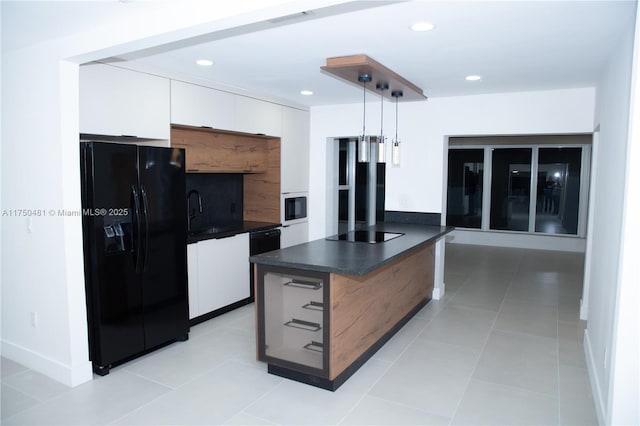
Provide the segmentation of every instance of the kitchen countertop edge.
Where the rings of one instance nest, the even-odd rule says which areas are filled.
[[[324,238],[284,249],[256,255],[250,257],[250,262],[265,265],[287,267],[295,269],[343,274],[348,275],[363,276],[397,259],[434,242],[454,230],[454,227],[426,225],[411,225],[395,223],[387,223],[374,226],[368,229],[386,232],[401,232],[402,236],[383,243],[373,244],[359,242],[339,241],[328,240]]]
[[[277,228],[282,225],[279,223],[261,222],[251,221],[243,221],[241,227],[231,230],[222,232],[189,236],[186,237],[187,244],[191,244],[206,240],[226,238],[245,233],[264,231]]]

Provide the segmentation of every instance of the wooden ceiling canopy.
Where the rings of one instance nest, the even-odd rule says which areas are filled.
[[[326,65],[321,67],[322,70],[340,79],[358,87],[362,88],[363,83],[359,82],[358,77],[362,74],[368,74],[372,76],[372,81],[366,84],[366,89],[373,93],[380,95],[380,90],[376,89],[377,83],[388,83],[389,89],[382,91],[384,97],[395,102],[396,98],[391,95],[395,91],[403,91],[403,96],[398,99],[399,102],[414,101],[418,101],[428,99],[420,88],[388,68],[364,54],[356,55],[327,58]]]

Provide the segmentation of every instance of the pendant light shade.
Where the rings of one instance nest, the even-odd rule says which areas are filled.
[[[380,163],[385,163],[386,161],[386,139],[383,135],[378,141],[377,146],[377,162]]]
[[[370,161],[370,137],[366,136],[365,123],[366,125],[366,83],[372,80],[371,74],[363,74],[358,75],[358,81],[363,82],[363,129],[361,134],[358,139],[358,162],[362,163],[366,163]]]
[[[403,96],[403,91],[393,91],[392,95],[396,100],[396,126],[395,137],[392,142],[392,157],[391,161],[393,167],[400,167],[400,145],[401,143],[398,137],[398,99]]]
[[[392,166],[397,167],[401,166],[400,165],[400,141],[398,140],[393,140],[392,145]]]
[[[368,163],[370,160],[370,137],[364,135],[360,135],[358,139],[358,162],[363,163]]]
[[[389,86],[386,82],[380,82],[376,84],[376,89],[380,90],[381,96],[381,127],[380,134],[378,138],[376,146],[377,156],[376,161],[379,163],[385,163],[386,139],[383,132],[383,122],[384,90],[388,90]]]

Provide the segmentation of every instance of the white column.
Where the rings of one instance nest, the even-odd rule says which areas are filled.
[[[436,242],[435,247],[435,257],[434,280],[434,288],[432,296],[433,300],[440,300],[444,296],[445,292],[444,273],[445,251],[445,238],[443,237]]]

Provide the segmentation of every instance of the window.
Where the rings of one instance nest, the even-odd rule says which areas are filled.
[[[577,234],[578,227],[579,211],[581,163],[581,148],[539,148],[537,191],[538,196],[536,208],[535,232],[562,234]]]
[[[484,149],[457,149],[449,151],[448,166],[447,221],[447,225],[471,228],[480,228],[482,215],[482,197],[484,158]]]
[[[492,156],[491,204],[490,221],[490,228],[499,230],[527,231],[529,227],[529,217],[531,169],[531,162],[532,148],[508,148],[506,149],[493,149]]]
[[[490,231],[510,231],[549,234],[582,235],[586,226],[586,204],[591,135],[574,135],[550,136],[450,138],[448,157],[446,222],[449,226]]]

